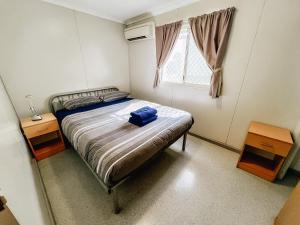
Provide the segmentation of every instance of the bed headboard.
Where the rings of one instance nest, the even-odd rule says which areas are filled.
[[[106,93],[120,90],[116,87],[111,86],[109,87],[105,87],[90,89],[81,90],[69,92],[59,93],[51,96],[49,100],[49,107],[51,110],[51,112],[55,114],[57,110],[63,109],[63,107],[62,103],[67,100],[68,100],[85,96],[97,96],[99,97],[105,93]]]

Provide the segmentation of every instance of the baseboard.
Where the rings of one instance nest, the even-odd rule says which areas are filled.
[[[240,154],[241,152],[241,150],[234,148],[223,143],[212,140],[201,136],[190,132],[188,134],[195,137],[203,140],[213,144],[217,145],[226,149],[234,152]]]
[[[45,185],[42,178],[39,167],[36,160],[34,159],[32,159],[32,164],[33,164],[36,171],[37,177],[40,184],[41,189],[42,193],[46,206],[46,207],[50,221],[50,223],[51,225],[55,225],[57,224],[55,220],[51,205],[47,194],[46,191]]]
[[[210,143],[212,143],[219,146],[231,151],[232,151],[239,154],[241,153],[241,150],[234,148],[223,143],[222,143],[215,141],[212,140],[198,135],[196,134],[194,134],[190,132],[188,134],[197,138],[201,139]],[[300,177],[300,171],[296,170],[292,168],[289,168],[288,171],[294,175],[298,177]]]

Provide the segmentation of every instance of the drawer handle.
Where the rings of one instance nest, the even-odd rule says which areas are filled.
[[[262,142],[261,145],[265,147],[272,148],[273,148],[273,145],[271,144]]]

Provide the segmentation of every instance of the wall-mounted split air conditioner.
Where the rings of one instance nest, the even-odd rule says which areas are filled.
[[[125,38],[129,41],[131,42],[141,40],[153,39],[155,34],[155,26],[153,22],[147,22],[149,23],[145,23],[127,28],[124,29]]]

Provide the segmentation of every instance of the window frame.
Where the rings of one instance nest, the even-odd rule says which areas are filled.
[[[165,67],[167,64],[166,62],[164,66],[163,66],[161,70],[162,76],[162,81],[163,83],[167,83],[179,85],[183,85],[187,86],[198,87],[209,88],[210,86],[210,84],[200,83],[194,83],[186,81],[188,59],[189,53],[189,47],[190,41],[191,29],[189,24],[188,21],[183,21],[182,27],[179,35],[181,35],[182,29],[187,29],[187,36],[185,49],[184,66],[183,71],[181,75],[182,78],[181,81],[164,80],[163,78]],[[203,54],[199,51],[198,47],[197,49],[199,52],[199,54]],[[176,44],[178,40],[178,38],[175,43],[176,46]],[[213,71],[208,67],[212,73]]]

